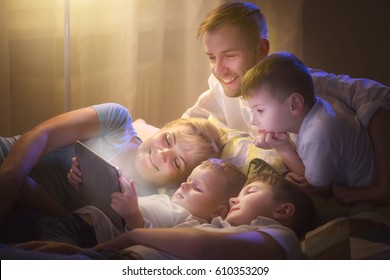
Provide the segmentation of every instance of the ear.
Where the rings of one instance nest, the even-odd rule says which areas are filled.
[[[270,44],[268,40],[269,39],[261,38],[263,39],[259,39],[259,41],[257,47],[256,47],[257,61],[260,61],[261,60],[269,54]]]
[[[229,207],[228,206],[224,204],[219,204],[215,212],[212,214],[211,219],[212,219],[219,216],[224,219],[227,215],[229,211]]]
[[[304,99],[302,95],[298,93],[294,93],[290,96],[289,100],[290,104],[290,108],[292,115],[297,116],[303,111],[304,105]]]
[[[275,219],[279,221],[282,220],[287,219],[291,217],[295,214],[295,206],[293,203],[287,202],[288,203],[284,203],[280,204],[273,214],[274,218]]]

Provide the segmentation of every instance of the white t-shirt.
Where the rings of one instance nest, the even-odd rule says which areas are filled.
[[[300,128],[296,143],[297,152],[302,160],[305,167],[305,178],[311,185],[318,186],[325,186],[335,182],[340,182],[352,187],[367,186],[373,182],[375,175],[374,161],[372,148],[367,131],[361,125],[351,110],[337,100],[333,100],[332,105],[318,97],[316,102],[306,116]]]

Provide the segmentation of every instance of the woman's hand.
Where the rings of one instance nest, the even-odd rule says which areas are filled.
[[[72,160],[72,165],[67,177],[69,184],[70,184],[75,187],[79,187],[81,185],[82,181],[82,173],[80,169],[79,168],[79,163],[76,157],[73,157]]]

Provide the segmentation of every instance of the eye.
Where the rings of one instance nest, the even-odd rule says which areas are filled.
[[[257,113],[261,114],[265,111],[260,109],[259,109],[255,110],[257,111]]]
[[[196,186],[195,185],[193,189],[198,192],[203,192],[197,185]]]
[[[257,192],[257,189],[251,188],[250,188],[243,194],[246,195],[252,194]]]
[[[167,147],[171,147],[172,143],[171,145],[171,138],[169,134],[165,134],[164,137],[164,141],[167,146]]]
[[[216,61],[214,60],[216,59],[215,56],[213,56],[209,55],[208,58],[210,62]]]
[[[172,163],[174,167],[178,170],[182,169],[181,168],[181,163],[179,159],[175,157],[176,158],[174,158]]]

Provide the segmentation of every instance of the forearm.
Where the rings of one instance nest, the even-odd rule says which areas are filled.
[[[305,168],[303,163],[301,159],[297,153],[294,146],[290,145],[281,149],[275,149],[288,169],[293,172],[298,174],[302,176],[304,176],[305,172]]]
[[[127,233],[116,239],[97,246],[95,249],[99,250],[109,247],[118,249],[122,249],[137,244],[148,246],[175,256],[182,259],[282,259],[286,258],[285,252],[279,244],[273,239],[267,235],[259,232],[236,233],[208,232],[193,228],[179,228],[175,229],[163,228],[156,228],[154,229],[137,229]]]
[[[143,228],[145,224],[144,218],[143,217],[140,211],[139,211],[130,216],[129,216],[125,218],[126,224],[126,226],[128,230],[132,230],[138,228]]]

